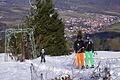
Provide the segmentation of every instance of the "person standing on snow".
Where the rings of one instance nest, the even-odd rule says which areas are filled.
[[[94,50],[93,41],[91,40],[89,35],[86,36],[85,45],[85,54],[86,58],[85,63],[86,68],[88,68],[89,59],[90,59],[91,67],[92,68],[94,68],[94,61],[93,56]]]
[[[44,60],[44,64],[46,62],[45,57],[45,53],[46,55],[44,48],[42,48],[42,50],[40,52],[41,60],[41,64]]]
[[[81,69],[85,68],[84,67],[84,45],[85,47],[84,42],[82,38],[82,33],[83,32],[79,31],[77,37],[77,39],[74,43],[74,50],[76,54],[76,68],[79,68],[81,65]]]

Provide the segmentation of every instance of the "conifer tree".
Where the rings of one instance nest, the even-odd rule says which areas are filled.
[[[35,4],[37,8],[36,9],[32,9],[31,7],[30,14],[27,19],[27,23],[28,27],[32,27],[33,28],[35,32],[34,31],[35,42],[37,46],[38,52],[41,48],[45,48],[45,49],[47,53],[47,54],[54,55],[62,55],[66,53],[67,53],[66,40],[65,42],[64,33],[64,26],[63,22],[59,18],[57,11],[54,8],[53,3],[52,5],[52,0],[36,0],[35,3]]]

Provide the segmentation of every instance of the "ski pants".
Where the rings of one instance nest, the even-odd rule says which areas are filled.
[[[90,62],[93,67],[94,65],[93,52],[91,51],[85,51],[86,60],[85,61],[85,65],[88,66],[89,60],[90,58]]]
[[[42,61],[46,62],[45,57],[46,56],[41,56],[41,62],[44,62]]]
[[[84,53],[76,53],[76,68],[79,68],[80,66],[84,66]]]

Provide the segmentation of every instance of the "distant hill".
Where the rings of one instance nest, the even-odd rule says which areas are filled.
[[[91,36],[96,36],[97,38],[104,39],[108,39],[109,38],[110,39],[119,37],[117,38],[120,38],[120,32],[98,32],[100,33],[96,33]]]
[[[103,13],[116,14],[120,15],[120,0],[53,0],[53,2],[55,6],[55,8],[57,8],[61,10],[69,10],[67,9],[81,12],[88,12]],[[22,21],[26,18],[25,17],[27,14],[30,7],[29,5],[29,1],[27,0],[0,0],[0,17],[2,16],[2,18],[0,18],[0,23],[1,22],[3,22],[7,24],[17,24],[21,22],[24,22]]]
[[[108,13],[113,12],[120,13],[120,0],[54,0],[54,3],[57,8],[65,10],[67,9],[74,10],[82,12],[95,12],[104,13]]]
[[[29,0],[0,0],[0,17],[1,15],[0,22],[2,22],[8,24],[14,24],[12,25],[20,23],[23,19],[24,21],[26,14],[27,16],[29,6],[28,1]]]
[[[113,24],[108,27],[105,29],[104,28],[105,33],[106,31],[113,32],[119,32],[120,34],[120,23],[116,23],[118,24]]]
[[[20,6],[27,6],[25,4],[29,3],[28,2],[28,0],[0,0],[1,5],[3,2],[3,4],[7,4],[3,6],[11,6],[15,5]],[[2,2],[2,3],[1,3],[1,2]]]

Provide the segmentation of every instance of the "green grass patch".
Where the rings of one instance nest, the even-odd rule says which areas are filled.
[[[107,28],[106,29],[105,31],[116,32],[120,32],[120,23],[116,23],[116,24],[111,25]]]

